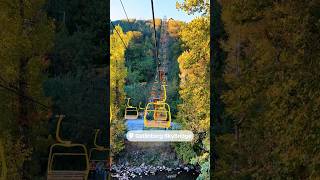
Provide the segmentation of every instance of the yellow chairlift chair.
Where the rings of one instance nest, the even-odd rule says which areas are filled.
[[[93,171],[96,169],[96,164],[100,162],[102,162],[103,163],[105,168],[108,168],[110,166],[109,159],[109,149],[104,147],[104,146],[97,145],[97,139],[99,132],[100,134],[100,129],[97,129],[95,133],[94,144],[94,148],[91,148],[89,152],[89,158],[90,170]],[[101,157],[102,155],[103,157],[102,159]],[[100,155],[100,158],[99,156]]]
[[[166,113],[166,109],[169,109],[170,111],[170,107],[168,108],[165,107],[167,106],[163,103],[166,103],[167,98],[166,93],[166,85],[162,85],[163,89],[163,90],[159,99],[163,99],[161,100],[154,101],[157,103],[154,105],[154,109],[158,110],[154,112],[154,119],[156,119],[158,121],[166,121],[168,117],[168,113]]]
[[[125,111],[125,119],[129,119],[130,120],[134,119],[138,119],[138,115],[139,115],[137,107],[134,107],[130,105],[130,98],[127,98],[127,103]]]
[[[7,169],[6,162],[5,158],[4,145],[1,139],[0,140],[0,180],[6,180],[7,178]]]
[[[58,115],[58,120],[56,132],[56,139],[57,143],[51,145],[49,155],[48,161],[47,180],[87,180],[89,172],[89,160],[88,156],[87,149],[84,144],[77,144],[70,141],[66,141],[61,139],[59,135],[61,122],[64,117],[63,115]],[[82,164],[77,163],[78,161],[74,162],[74,160],[81,160],[80,156],[84,162],[84,166],[77,169],[70,169],[70,167],[81,166]],[[68,163],[59,163],[59,158],[63,160],[68,160]],[[65,165],[68,165],[68,168],[65,168]],[[60,166],[56,167],[56,165],[57,164]]]
[[[144,119],[144,125],[145,127],[162,128],[169,128],[171,125],[171,113],[169,104],[166,103],[166,89],[165,85],[162,85],[164,93],[164,96],[162,100],[155,101],[151,102],[148,103],[145,108]]]

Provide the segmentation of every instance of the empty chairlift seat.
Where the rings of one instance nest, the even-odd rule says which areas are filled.
[[[125,111],[125,119],[131,120],[134,119],[138,119],[139,114],[138,109],[137,107],[134,107],[130,105],[130,98],[127,98],[127,103]]]
[[[56,139],[57,143],[53,144],[50,148],[48,163],[47,176],[47,180],[87,180],[89,172],[89,160],[88,156],[87,149],[84,144],[77,144],[70,141],[66,141],[62,140],[59,136],[60,125],[62,120],[64,116],[60,115],[57,125],[56,135]]]
[[[94,147],[90,149],[89,154],[89,159],[90,169],[91,171],[95,171],[96,169],[96,165],[100,163],[102,163],[103,164],[105,169],[109,168],[110,164],[109,159],[109,149],[97,144],[97,138],[100,131],[98,128],[95,133],[94,143]]]
[[[171,125],[171,113],[169,104],[166,103],[166,85],[162,85],[163,89],[163,99],[161,100],[156,98],[152,98],[154,99],[146,105],[144,113],[144,125],[145,127],[162,128],[169,128]]]
[[[148,103],[145,109],[144,118],[144,125],[145,127],[162,128],[169,128],[171,125],[171,116],[170,107],[167,103],[161,102],[151,102],[149,103]]]

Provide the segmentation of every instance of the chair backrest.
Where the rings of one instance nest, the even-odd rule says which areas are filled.
[[[157,101],[159,102],[152,102],[148,103],[145,109],[144,118],[144,123],[145,127],[165,128],[169,128],[171,125],[171,115],[170,106],[166,103],[161,102]]]
[[[88,178],[87,177],[89,173],[89,162],[88,153],[86,147],[82,144],[77,144],[69,143],[71,144],[56,143],[51,146],[50,149],[48,163],[48,179],[52,178],[52,176],[60,176],[60,178],[66,177],[73,176],[76,174],[79,174],[76,176],[82,176],[84,180]],[[78,161],[80,156],[84,160],[84,164],[82,168],[80,169],[58,169],[54,168],[55,160],[60,158],[57,157],[71,158],[69,157],[76,158]],[[55,148],[62,148],[71,149],[71,151],[65,152],[55,152]],[[75,152],[72,152],[73,148],[78,148],[79,150]],[[75,165],[74,162],[70,162],[70,166]]]
[[[95,165],[94,167],[93,164],[98,164],[96,163],[102,162],[107,166],[109,166],[110,165],[108,160],[109,154],[109,149],[97,144],[97,139],[99,132],[100,134],[100,129],[96,129],[95,133],[94,142],[94,148],[91,148],[89,152],[89,157],[90,169],[93,170],[95,169]],[[94,157],[94,153],[104,153],[104,154],[106,157],[102,159],[101,159]]]
[[[60,128],[62,119],[66,116],[60,115],[56,117],[58,117],[58,121],[56,131],[56,139],[57,143],[53,144],[50,148],[48,161],[47,172],[47,179],[53,180],[76,179],[74,180],[82,179],[86,180],[88,178],[89,170],[89,161],[87,149],[85,145],[81,144],[72,143],[71,141],[67,141],[63,140],[60,137]],[[69,169],[64,170],[56,169],[55,170],[54,163],[57,158],[62,156],[65,157],[74,157],[79,156],[84,158],[85,164],[82,169],[79,170]],[[66,152],[60,152],[61,150],[57,153],[55,148],[61,148]],[[71,165],[79,165],[72,162],[70,162]],[[75,148],[79,149],[75,152],[74,150]],[[65,151],[68,150],[70,151]]]

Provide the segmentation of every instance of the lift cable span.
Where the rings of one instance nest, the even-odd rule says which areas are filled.
[[[155,23],[154,8],[153,0],[151,0],[152,15],[153,21],[154,38],[154,48],[155,56],[154,56],[157,67],[157,74],[158,72],[160,63],[158,55],[158,48],[157,35]],[[158,77],[159,79],[159,76],[155,76]]]
[[[127,13],[123,4],[122,0],[120,0],[122,7],[124,11],[126,17],[129,23],[129,19]]]

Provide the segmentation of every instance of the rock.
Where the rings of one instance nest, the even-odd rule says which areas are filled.
[[[135,178],[137,176],[133,173],[132,173],[129,175],[133,178]]]
[[[121,177],[119,176],[121,175],[117,174],[112,173],[111,176],[117,178]]]
[[[169,179],[173,179],[177,177],[177,174],[170,174],[172,175],[167,175],[168,180]]]

